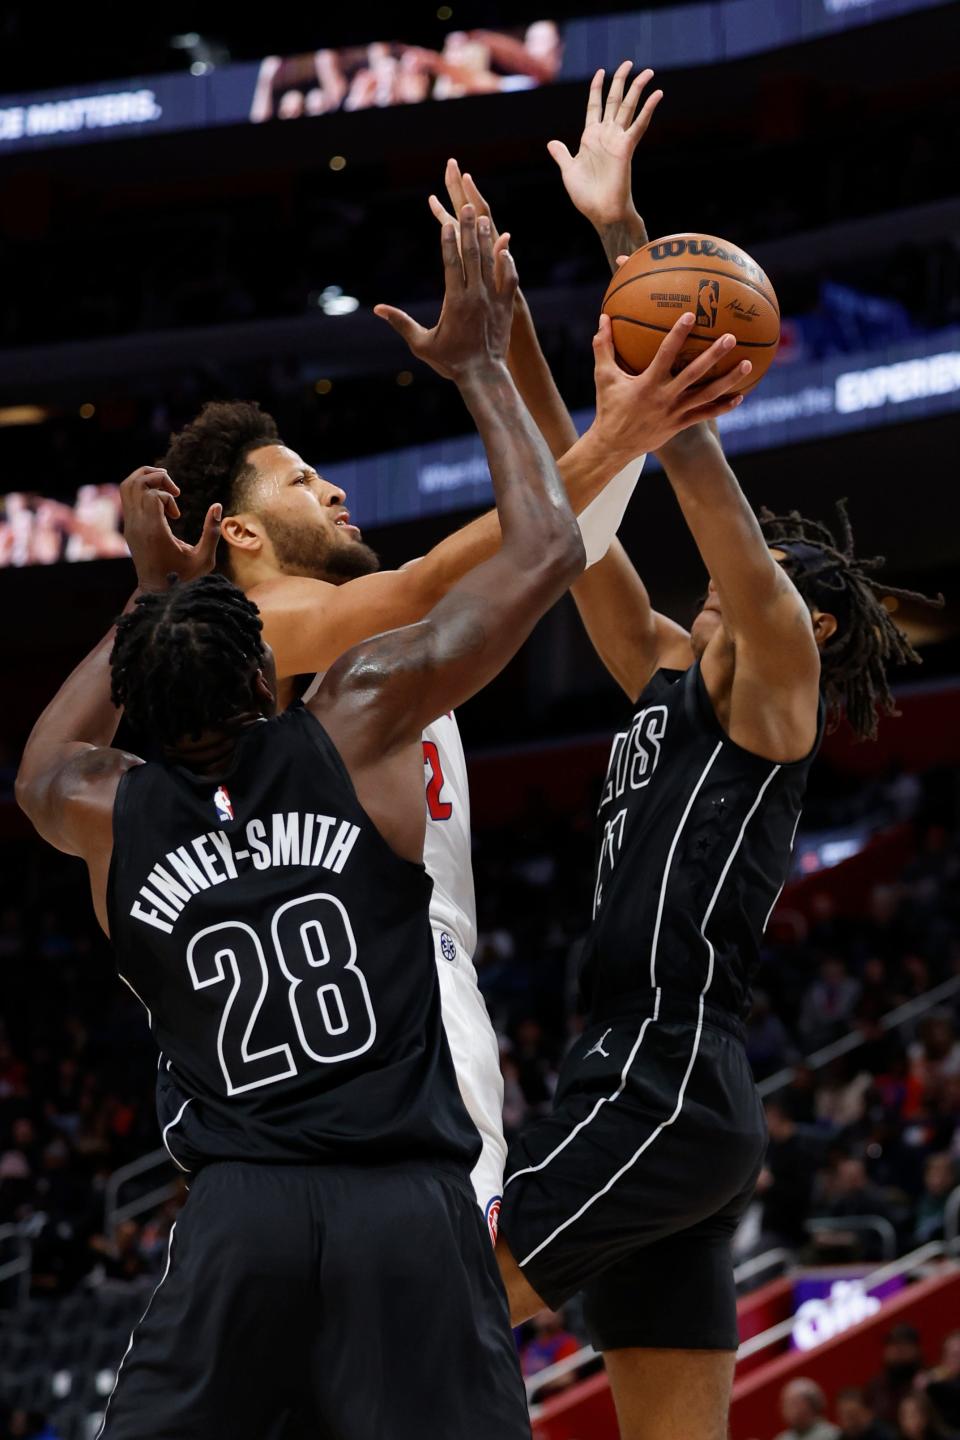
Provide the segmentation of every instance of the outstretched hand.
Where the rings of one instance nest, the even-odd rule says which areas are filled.
[[[696,318],[689,312],[683,315],[666,335],[650,365],[637,376],[627,374],[618,364],[613,342],[611,320],[603,314],[594,342],[597,413],[595,424],[610,450],[632,455],[658,450],[679,432],[702,421],[713,420],[733,410],[744,398],[732,388],[740,386],[753,367],[745,360],[728,373],[707,383],[704,377],[737,344],[733,334],[723,335],[675,375],[674,368]]]
[[[408,345],[412,353],[442,375],[459,382],[465,374],[493,363],[505,363],[509,346],[514,300],[518,284],[515,264],[505,245],[495,250],[492,225],[489,216],[478,216],[473,204],[463,205],[459,218],[459,248],[457,228],[453,221],[442,224],[441,241],[446,289],[438,324],[428,330],[400,309],[381,304],[374,307],[374,313],[392,326]]]
[[[642,232],[642,223],[633,202],[631,187],[631,163],[636,146],[645,133],[664,92],[658,89],[650,93],[637,115],[640,98],[655,73],[649,67],[636,75],[625,94],[624,89],[633,62],[625,60],[615,72],[604,104],[603,98],[604,70],[597,70],[590,87],[584,127],[577,152],[574,156],[560,140],[551,140],[546,148],[560,169],[564,185],[575,207],[600,231],[605,227],[627,225]]]
[[[124,535],[136,568],[139,587],[143,590],[166,590],[170,573],[187,582],[214,569],[222,512],[220,503],[209,506],[198,544],[192,545],[174,536],[169,521],[180,517],[176,499],[179,489],[165,470],[155,467],[141,467],[125,479],[120,488],[124,525]]]
[[[466,204],[472,205],[479,219],[485,217],[489,220],[495,255],[507,247],[510,239],[510,233],[499,234],[493,218],[490,205],[479,191],[470,173],[462,173],[456,158],[449,158],[445,168],[444,181],[451,208],[447,209],[435,194],[429,195],[428,202],[431,212],[441,225],[450,224],[455,226],[459,245],[460,233],[458,216]]]

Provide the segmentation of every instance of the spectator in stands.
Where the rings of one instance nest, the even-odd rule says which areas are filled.
[[[842,1440],[894,1440],[893,1433],[887,1426],[878,1421],[875,1414],[868,1401],[864,1389],[857,1387],[849,1387],[840,1391],[836,1398],[836,1416]]]
[[[754,993],[752,1009],[747,1025],[746,1050],[756,1079],[760,1080],[776,1071],[782,1066],[792,1063],[797,1057],[797,1052],[782,1021],[772,1010],[769,996],[762,989]]]
[[[804,998],[799,1025],[800,1034],[807,1051],[813,1051],[840,1037],[849,1027],[860,996],[860,983],[848,974],[844,961],[836,956],[826,956],[820,964],[820,978],[811,985]]]
[[[940,1420],[953,1430],[960,1431],[960,1329],[947,1335],[944,1340],[940,1363],[935,1368],[921,1376],[918,1383],[923,1387]]]
[[[885,1196],[871,1181],[864,1161],[857,1157],[842,1155],[823,1179],[820,1194],[815,1203],[816,1212],[825,1217],[854,1220],[866,1216],[889,1219],[889,1209]],[[835,1259],[841,1251],[850,1252],[852,1258],[881,1258],[882,1245],[879,1236],[872,1231],[852,1226],[849,1231],[842,1227],[819,1230],[813,1238],[818,1250],[830,1253]]]
[[[900,1401],[912,1392],[916,1378],[923,1366],[923,1355],[918,1331],[913,1325],[901,1323],[894,1326],[885,1338],[883,1350],[883,1370],[866,1387],[867,1399],[881,1421],[890,1422],[897,1420]]]
[[[947,1198],[957,1184],[957,1174],[950,1154],[942,1152],[928,1156],[924,1171],[924,1189],[916,1205],[913,1243],[918,1246],[943,1237],[944,1214]]]
[[[813,1173],[811,1157],[798,1132],[793,1117],[785,1101],[771,1098],[766,1104],[765,1109],[769,1134],[769,1141],[765,1166],[758,1180],[757,1191],[762,1203],[761,1233],[764,1241],[796,1249],[803,1245],[806,1239],[805,1222],[809,1210]]]
[[[781,1414],[787,1428],[777,1436],[777,1440],[839,1440],[841,1432],[837,1427],[825,1419],[826,1400],[820,1385],[808,1378],[797,1378],[787,1384],[781,1393]]]
[[[921,1392],[907,1394],[900,1402],[897,1415],[898,1427],[896,1432],[897,1440],[956,1440],[956,1434],[943,1426],[939,1420],[928,1397]]]
[[[575,1354],[582,1348],[581,1343],[565,1326],[564,1312],[543,1308],[534,1315],[529,1323],[533,1334],[520,1346],[520,1360],[522,1373],[526,1379],[537,1374],[563,1359]],[[544,1386],[538,1393],[539,1399],[572,1385],[575,1378],[575,1371]]]

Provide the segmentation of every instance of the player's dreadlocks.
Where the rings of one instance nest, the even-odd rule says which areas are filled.
[[[173,582],[169,591],[140,596],[133,610],[119,619],[111,660],[112,701],[123,708],[135,729],[168,745],[222,727],[251,708],[251,679],[262,660],[261,620],[256,606],[224,576],[212,573],[185,584]]]
[[[236,514],[245,504],[245,487],[255,472],[248,462],[248,454],[260,446],[281,443],[275,421],[254,402],[207,402],[197,418],[171,438],[167,452],[159,462],[180,488],[178,503],[181,515],[172,527],[177,535],[194,544],[201,533],[204,518],[211,504],[221,503],[224,515]],[[220,544],[218,566],[229,574],[229,545]]]
[[[839,627],[821,649],[822,675],[821,683],[828,712],[835,721],[844,713],[858,738],[873,739],[877,734],[878,713],[896,714],[886,672],[890,664],[922,663],[919,656],[903,631],[893,621],[883,601],[887,597],[917,601],[935,607],[943,604],[942,596],[933,598],[878,582],[871,575],[885,564],[884,557],[865,558],[854,555],[854,539],[844,500],[836,502],[841,540],[823,523],[805,518],[795,511],[779,516],[765,508],[760,511],[760,525],[768,544],[785,551],[784,567],[807,603],[835,616]]]

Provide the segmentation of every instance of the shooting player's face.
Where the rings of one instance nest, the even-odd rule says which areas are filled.
[[[282,445],[266,445],[251,452],[248,458],[257,475],[247,491],[247,511],[260,523],[272,547],[279,573],[340,582],[378,569],[378,561],[372,550],[364,544],[359,529],[351,523],[344,490],[325,480],[296,453]]]

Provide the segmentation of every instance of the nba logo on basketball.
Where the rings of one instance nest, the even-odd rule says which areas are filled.
[[[235,818],[231,800],[227,789],[221,785],[216,791],[213,798],[219,821],[224,823]]]
[[[699,283],[698,289],[696,321],[697,326],[711,327],[716,323],[719,295],[719,281],[702,279]]]

